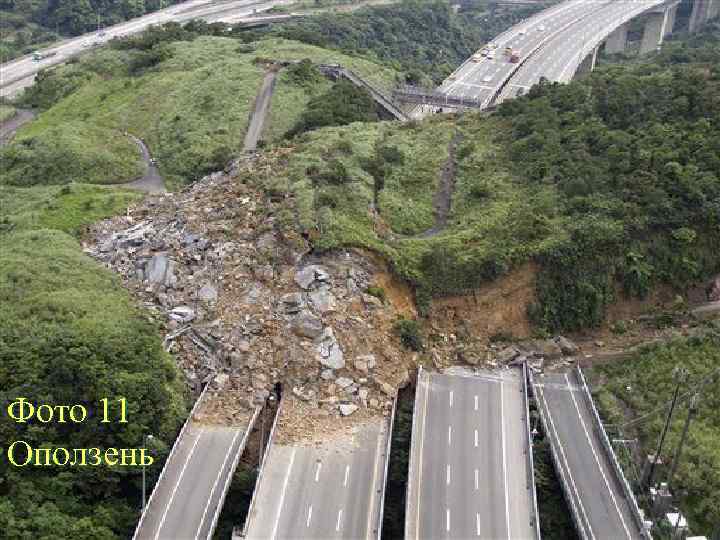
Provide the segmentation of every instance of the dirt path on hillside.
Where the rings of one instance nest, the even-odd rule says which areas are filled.
[[[261,86],[256,98],[253,110],[251,114],[244,142],[243,149],[244,153],[254,152],[261,137],[265,124],[266,117],[270,107],[271,98],[274,91],[277,74],[276,70],[272,68],[266,72]]]
[[[166,191],[163,179],[156,166],[152,161],[149,150],[144,142],[140,139],[132,135],[128,135],[137,145],[141,152],[142,158],[147,168],[145,174],[140,178],[132,182],[120,184],[114,184],[114,186],[135,189],[150,193],[164,193]]]
[[[456,130],[448,145],[448,156],[441,172],[437,190],[433,199],[433,205],[435,217],[435,225],[429,229],[411,237],[414,238],[429,238],[434,236],[444,230],[447,224],[448,216],[450,212],[455,185],[456,165],[456,149],[463,136]]]
[[[14,116],[0,124],[0,146],[3,146],[9,143],[16,132],[21,126],[27,123],[35,118],[35,113],[29,110],[19,109]]]

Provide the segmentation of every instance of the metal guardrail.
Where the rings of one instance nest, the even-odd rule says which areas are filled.
[[[385,463],[384,472],[381,490],[382,490],[382,495],[380,501],[380,506],[378,518],[377,540],[381,540],[382,536],[382,528],[385,502],[384,495],[386,488],[388,474],[389,468],[390,456],[395,417],[397,405],[398,394],[396,393],[393,403],[389,422],[385,456]]]
[[[264,474],[266,461],[270,451],[284,402],[285,401],[281,399],[271,428],[261,462],[259,468],[259,472],[256,481],[255,486],[244,524],[240,535],[242,538],[246,537],[247,531],[252,515],[253,510],[256,504],[256,498],[260,484]]]
[[[174,442],[170,452],[164,463],[163,468],[142,512],[140,520],[139,520],[132,538],[132,540],[136,539],[137,535],[140,530],[146,516],[147,512],[150,507],[157,488],[160,484],[166,472],[166,470],[175,452],[177,447],[185,432],[187,427],[196,411],[203,399],[210,385],[206,384],[198,398],[191,409],[179,433]]]
[[[531,523],[534,527],[537,540],[541,539],[540,530],[540,519],[537,502],[537,497],[534,473],[534,463],[532,437],[530,425],[530,414],[528,392],[528,383],[529,371],[527,366],[527,362],[523,362],[523,393],[525,409],[526,427],[526,450],[528,485],[531,491],[532,514]]]
[[[576,375],[583,389],[583,393],[590,406],[595,424],[595,427],[600,435],[600,439],[612,466],[614,472],[620,483],[624,498],[629,502],[636,525],[641,536],[647,540],[653,540],[650,532],[646,530],[640,510],[633,492],[620,466],[593,400],[587,382],[580,366],[578,365],[576,371]]]
[[[565,469],[560,460],[556,446],[555,439],[557,436],[551,424],[545,416],[545,410],[544,399],[538,399],[538,409],[545,432],[550,441],[550,445],[551,455],[554,467],[558,474],[565,498],[569,505],[575,526],[579,536],[582,540],[590,540],[586,534],[582,519],[580,515],[571,490],[568,481],[565,476]],[[528,370],[530,383],[533,393],[537,398],[538,394],[532,371]]]

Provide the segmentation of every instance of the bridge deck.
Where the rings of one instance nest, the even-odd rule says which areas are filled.
[[[616,476],[596,430],[588,402],[574,376],[569,374],[553,373],[537,379],[534,385],[535,392],[545,425],[545,429],[558,457],[560,469],[557,473],[563,476],[569,491],[566,496],[577,515],[576,524],[581,538],[592,539],[634,540],[643,538],[636,527],[630,504],[624,497],[619,480]]]
[[[531,523],[532,493],[528,481],[528,464],[525,453],[527,436],[526,432],[522,377],[515,369],[460,376],[420,372],[416,397],[412,442],[405,534],[406,539],[535,538],[535,531]]]

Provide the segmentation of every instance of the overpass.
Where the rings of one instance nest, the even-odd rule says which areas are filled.
[[[418,378],[413,422],[406,510],[405,536],[406,540],[446,538],[461,540],[473,538],[539,538],[526,394],[523,372],[516,368],[494,371],[467,371],[456,369],[443,374],[426,372],[420,368]]]
[[[383,513],[383,502],[394,411],[387,417],[371,416],[352,421],[354,417],[340,418],[325,422],[335,428],[316,437],[296,437],[290,418],[305,415],[295,398],[284,398],[276,417],[261,468],[245,526],[239,537],[255,540],[298,538],[317,539],[341,538],[354,539],[380,539]]]
[[[552,458],[578,533],[582,540],[610,539],[650,540],[650,535],[643,526],[643,519],[633,494],[617,460],[594,404],[582,371],[579,368],[571,373],[548,373],[538,377],[530,376],[532,390],[536,399],[545,434],[550,442]]]
[[[133,540],[157,540],[208,539],[212,537],[231,479],[260,410],[237,411],[236,421],[231,425],[209,421],[205,412],[207,407],[212,407],[213,396],[206,387],[195,405],[174,444],[152,493],[137,525]]]
[[[605,43],[608,54],[625,51],[629,21],[641,15],[646,18],[640,49],[641,54],[656,50],[673,31],[679,0],[568,0],[532,16],[497,36],[492,42],[494,49],[490,55],[483,56],[483,51],[478,51],[461,65],[434,91],[404,88],[397,90],[395,96],[398,100],[419,105],[410,116],[421,117],[437,109],[472,108],[485,109],[521,94],[545,77],[548,81],[569,82],[585,61],[593,69],[600,44]],[[689,29],[694,32],[705,22],[720,13],[720,0],[694,0]],[[512,64],[504,51],[512,49],[518,60]]]
[[[40,52],[49,56],[39,61],[34,61],[30,55],[0,65],[0,97],[12,97],[33,83],[35,76],[39,71],[62,63],[86,50],[95,44],[103,44],[111,39],[139,33],[151,26],[164,24],[171,21],[184,22],[197,18],[213,22],[251,23],[258,22],[257,14],[279,5],[291,4],[293,0],[228,0],[221,2],[210,0],[190,0],[104,29],[105,34],[101,37],[96,32],[64,40]],[[267,16],[262,20],[266,23],[279,16]],[[288,15],[281,15],[279,20],[287,19]]]

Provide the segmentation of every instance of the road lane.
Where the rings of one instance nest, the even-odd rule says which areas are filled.
[[[256,490],[246,529],[246,539],[262,540],[290,538],[325,539],[376,539],[379,531],[381,500],[384,490],[385,451],[389,435],[389,419],[382,417],[368,420],[353,427],[351,431],[315,444],[291,444],[271,443]],[[277,439],[283,440],[281,427]]]
[[[205,425],[190,421],[170,458],[149,502],[148,507],[136,530],[134,540],[186,540],[206,539],[211,535],[238,459],[244,448],[247,433],[251,428],[252,421],[248,419],[249,424],[246,428]]]
[[[571,491],[570,495],[577,510],[588,539],[642,539],[635,526],[630,506],[623,497],[619,482],[615,476],[598,436],[593,428],[592,417],[581,390],[574,380],[564,373],[553,373],[536,380],[536,389],[540,404],[544,409],[546,419],[549,424],[546,428],[558,447],[562,463]]]
[[[413,431],[405,533],[405,539],[534,538],[535,532],[530,524],[531,510],[531,493],[527,484],[527,461],[524,454],[526,431],[522,379],[518,370],[483,371],[473,374],[440,374],[421,371],[419,375]]]

